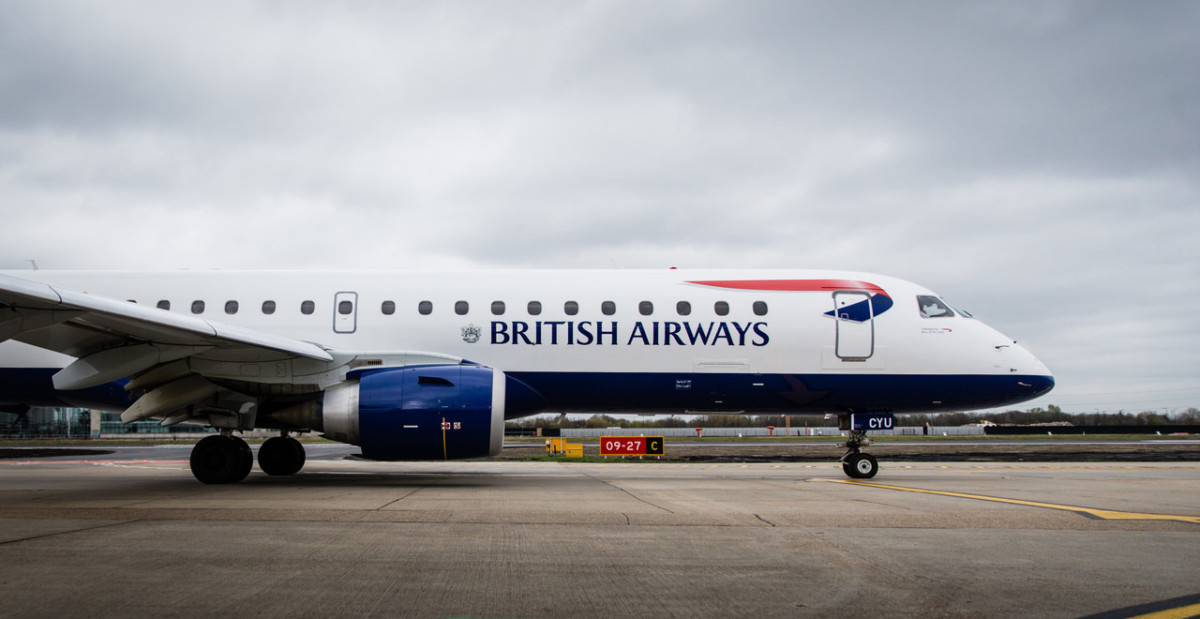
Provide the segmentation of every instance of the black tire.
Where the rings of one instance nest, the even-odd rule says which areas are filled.
[[[228,483],[236,483],[245,479],[252,470],[254,462],[254,455],[248,444],[242,439],[238,437],[229,437],[236,447],[241,456],[240,464],[238,469],[230,479]]]
[[[850,477],[858,479],[866,479],[873,478],[878,472],[879,468],[877,460],[869,454],[863,453],[855,453],[847,456],[843,461],[843,470]]]
[[[288,474],[294,474],[300,471],[306,463],[306,451],[301,442],[292,437],[287,437],[287,439],[292,445],[297,455],[294,469]]]
[[[306,459],[305,452],[302,445],[296,439],[289,437],[275,437],[265,441],[259,450],[258,456],[259,466],[263,472],[273,476],[282,476],[291,475],[299,471],[303,466]]]
[[[244,479],[248,471],[245,463],[253,459],[249,455],[249,447],[242,440],[213,434],[201,440],[193,448],[190,458],[190,467],[196,479],[206,484],[216,484],[235,483]]]

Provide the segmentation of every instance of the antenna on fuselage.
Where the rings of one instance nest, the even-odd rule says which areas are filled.
[[[32,259],[27,259],[26,261],[30,263],[33,271],[38,271],[39,269],[36,260]]]

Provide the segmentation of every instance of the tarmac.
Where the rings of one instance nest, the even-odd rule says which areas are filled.
[[[0,459],[0,617],[188,616],[625,617],[870,616],[982,617],[1029,615],[1053,617],[1134,616],[1161,609],[1200,608],[1200,462],[887,462],[873,480],[849,481],[836,462],[633,462],[587,463],[492,461],[377,463],[345,458],[353,447],[309,446],[309,464],[296,476],[276,479],[256,470],[240,485],[204,486],[187,471],[188,446],[105,448],[113,453]]]

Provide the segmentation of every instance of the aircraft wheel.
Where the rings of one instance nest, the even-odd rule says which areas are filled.
[[[302,469],[306,462],[306,451],[301,442],[293,437],[287,437],[287,439],[293,446],[297,455],[295,466],[291,473],[292,474],[299,472]]]
[[[843,461],[843,469],[846,474],[852,478],[865,479],[873,478],[877,473],[879,469],[877,460],[871,455],[864,453],[854,453],[847,456]]]
[[[196,479],[206,484],[238,483],[247,476],[254,458],[249,447],[242,439],[213,434],[201,440],[194,446],[190,458],[190,467]]]
[[[234,476],[230,479],[229,483],[236,483],[245,479],[252,470],[254,462],[254,455],[248,444],[242,438],[232,436],[228,438],[234,442],[241,456],[241,460],[237,471]]]
[[[265,441],[259,450],[258,458],[260,469],[269,475],[278,476],[292,475],[300,470],[305,463],[306,457],[304,448],[296,439],[289,437],[275,437]]]

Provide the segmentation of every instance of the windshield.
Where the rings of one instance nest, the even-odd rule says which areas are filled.
[[[953,317],[956,313],[947,304],[937,297],[922,295],[917,297],[918,305],[922,318],[946,318]]]

